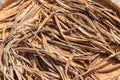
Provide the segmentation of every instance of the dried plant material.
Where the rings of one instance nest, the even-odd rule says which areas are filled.
[[[109,1],[104,0],[104,4],[102,3],[98,3],[97,0],[18,0],[14,0],[9,3],[9,0],[4,3],[5,5],[1,4],[0,9],[0,62],[1,60],[0,67],[0,79],[3,80],[61,80],[99,80],[99,77],[95,74],[108,73],[112,72],[120,68],[120,63],[119,65],[120,57],[120,46],[119,48],[120,42],[120,18],[117,11],[115,6],[111,9],[109,7],[113,5],[108,4]],[[108,68],[107,67],[111,63],[110,60],[115,61],[116,59],[116,63],[112,67]],[[114,75],[116,76],[105,78],[106,79],[110,78],[113,79],[118,79],[120,74]]]

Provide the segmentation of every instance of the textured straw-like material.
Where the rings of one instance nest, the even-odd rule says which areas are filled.
[[[0,4],[0,79],[3,80],[102,80],[119,79],[120,65],[120,13],[120,7],[118,4],[114,3],[110,0],[5,0],[3,4]]]

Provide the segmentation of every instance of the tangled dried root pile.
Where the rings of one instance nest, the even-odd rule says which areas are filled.
[[[88,0],[17,0],[9,5],[1,7],[0,16],[0,76],[1,80],[98,80],[98,78],[93,74],[98,73],[104,73],[112,71],[117,68],[120,68],[120,64],[119,63],[114,66],[108,69],[104,69],[106,64],[103,64],[103,62],[114,58],[119,62],[120,60],[120,19],[117,12],[111,9],[92,0],[86,1]],[[103,54],[107,56],[102,60],[96,61],[99,57],[103,56]]]

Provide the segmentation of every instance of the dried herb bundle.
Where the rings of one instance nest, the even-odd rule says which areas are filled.
[[[8,5],[1,8],[0,15],[0,62],[1,60],[0,67],[0,78],[6,80],[91,80],[89,79],[96,80],[100,80],[93,73],[105,73],[110,72],[120,67],[119,63],[112,67],[108,69],[104,69],[107,64],[103,64],[104,61],[108,61],[113,58],[120,62],[120,46],[119,48],[120,42],[120,20],[119,16],[117,12],[93,0],[87,1],[89,0],[16,0],[16,1]],[[98,58],[105,55],[107,56],[103,59],[98,61]]]

